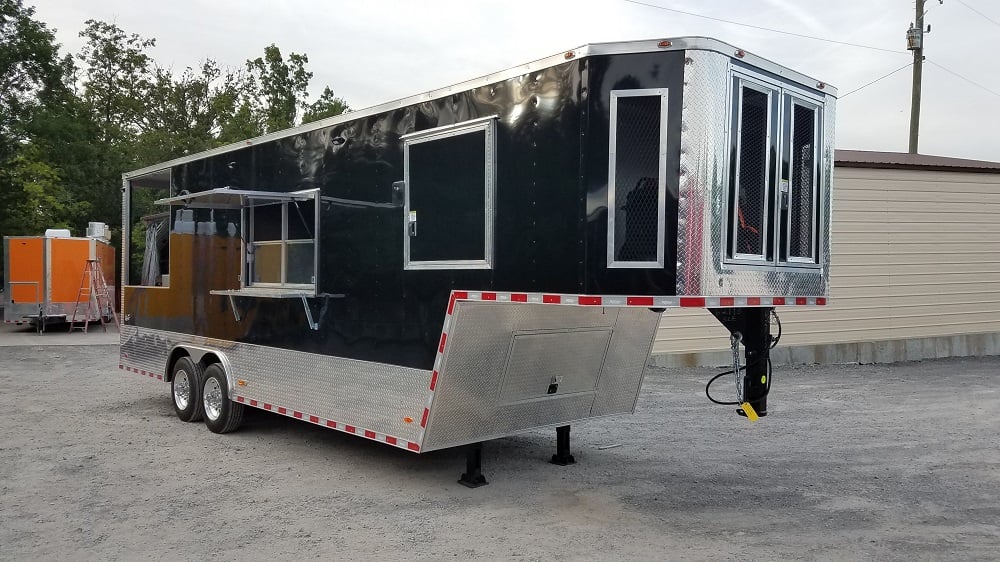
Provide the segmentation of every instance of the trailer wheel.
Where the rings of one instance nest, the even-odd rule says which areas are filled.
[[[204,421],[211,432],[222,434],[231,432],[237,429],[242,421],[244,413],[244,405],[233,401],[229,398],[227,379],[224,371],[218,363],[211,365],[205,369],[202,397],[204,410]]]
[[[172,372],[171,392],[175,411],[181,420],[187,422],[195,422],[202,420],[203,410],[201,395],[202,382],[204,377],[202,367],[187,357],[181,357],[175,362]]]

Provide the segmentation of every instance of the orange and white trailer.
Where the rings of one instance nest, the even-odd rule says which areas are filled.
[[[111,311],[87,306],[90,295],[86,290],[81,293],[81,287],[89,289],[89,280],[86,274],[88,260],[97,260],[109,290],[115,294],[115,249],[108,241],[106,225],[92,222],[86,237],[73,237],[67,229],[50,229],[42,236],[5,236],[5,323],[32,323],[41,333],[47,324],[72,321],[75,311],[77,315],[76,321],[95,321],[111,317]]]

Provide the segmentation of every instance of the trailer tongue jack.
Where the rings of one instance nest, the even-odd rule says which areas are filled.
[[[767,397],[770,386],[770,364],[769,351],[776,342],[770,335],[770,321],[774,308],[760,307],[758,308],[740,308],[710,309],[714,316],[731,332],[734,342],[734,366],[732,372],[740,385],[737,391],[737,400],[733,402],[718,401],[709,397],[715,403],[740,406],[736,410],[739,415],[745,416],[753,415],[741,406],[746,403],[758,417],[767,416]],[[745,349],[745,366],[740,366],[738,358],[738,346],[741,342]]]

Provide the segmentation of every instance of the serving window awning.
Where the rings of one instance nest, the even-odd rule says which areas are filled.
[[[161,205],[183,205],[188,208],[237,209],[258,204],[294,201],[306,201],[315,199],[318,190],[299,191],[290,193],[232,189],[227,187],[223,187],[194,193],[184,194],[157,200],[154,204]]]

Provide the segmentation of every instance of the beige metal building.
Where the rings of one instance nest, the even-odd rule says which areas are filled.
[[[775,363],[875,363],[940,357],[1000,354],[1000,163],[898,153],[836,150],[832,232],[831,298],[828,307],[778,309],[784,332],[779,346],[771,354]],[[664,315],[654,347],[654,363],[661,365],[724,365],[730,361],[728,332],[704,309],[674,309]]]

